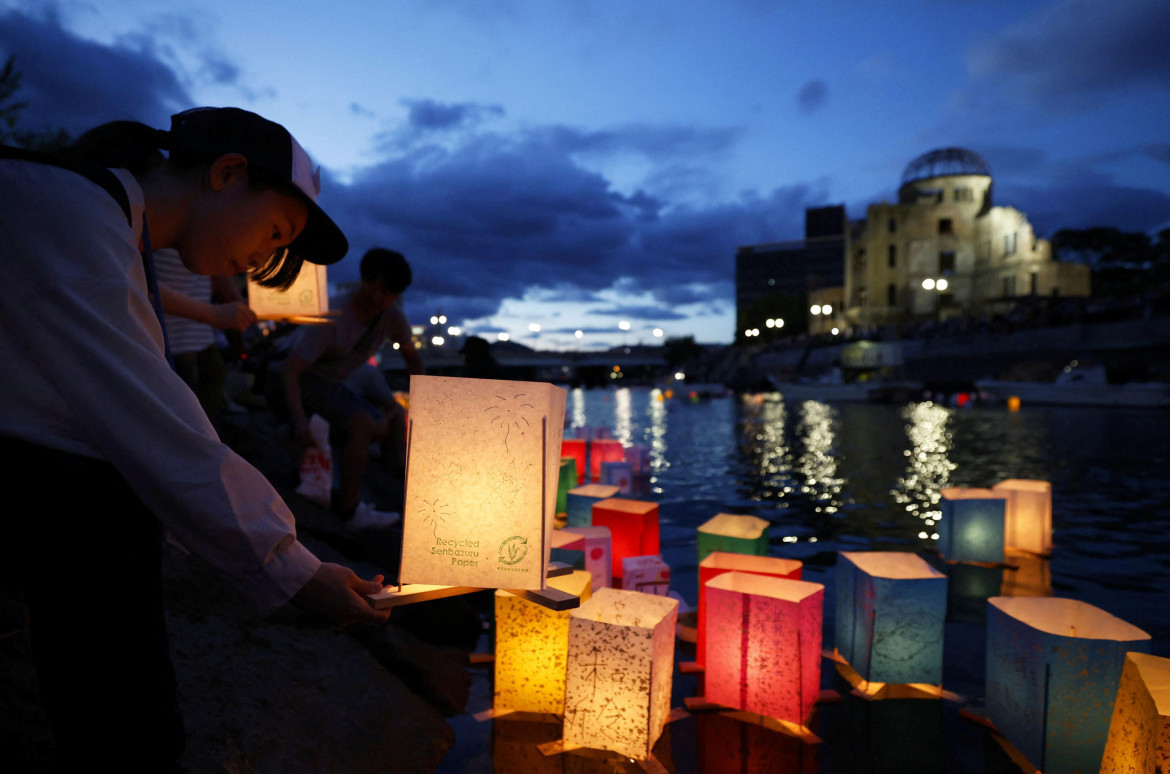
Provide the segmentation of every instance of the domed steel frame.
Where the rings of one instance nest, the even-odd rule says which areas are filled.
[[[952,147],[933,150],[916,158],[908,164],[903,173],[901,182],[902,186],[925,179],[956,175],[981,175],[992,177],[991,168],[985,159],[977,153],[963,148]]]

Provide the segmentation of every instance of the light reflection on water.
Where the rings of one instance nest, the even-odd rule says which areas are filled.
[[[611,427],[623,442],[649,446],[654,474],[639,497],[659,501],[663,554],[672,571],[672,588],[693,604],[697,593],[695,528],[719,512],[752,514],[773,522],[770,554],[804,560],[806,580],[825,584],[826,637],[832,634],[834,564],[837,550],[928,550],[934,548],[940,489],[949,486],[987,487],[1006,478],[1042,479],[1053,482],[1054,553],[1051,562],[1033,562],[1014,572],[984,568],[952,573],[943,683],[978,705],[982,698],[983,613],[989,593],[1053,593],[1091,603],[1151,633],[1154,654],[1170,657],[1170,479],[1170,438],[1167,412],[1028,407],[1016,414],[990,409],[958,410],[927,402],[903,406],[785,402],[778,394],[695,401],[679,398],[660,400],[656,392],[637,390],[573,392],[573,424]],[[929,770],[967,770],[982,757],[982,736],[956,717],[957,708],[919,701],[915,707],[944,715],[926,718],[938,745],[928,750],[902,743],[921,760],[946,760],[949,766]],[[842,724],[818,750],[819,771],[855,771],[874,761],[851,763],[854,739],[838,744],[855,710],[848,701],[837,710],[825,709],[822,717]],[[904,726],[868,740],[875,749],[888,739],[906,740]],[[695,685],[676,674],[676,706]],[[676,757],[678,772],[694,771]]]

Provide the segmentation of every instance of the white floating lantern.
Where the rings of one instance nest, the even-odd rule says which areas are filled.
[[[411,398],[401,582],[532,590],[543,588],[550,549],[560,458],[566,391],[548,384],[414,375],[411,380]]]
[[[705,680],[706,699],[712,702],[804,726],[819,696],[824,586],[813,583],[729,571],[707,583],[707,644]]]
[[[941,492],[938,550],[950,561],[969,562],[1003,563],[1004,558],[1004,538],[1005,494],[983,488],[943,488]]]
[[[575,534],[581,537],[584,541],[585,569],[592,577],[592,591],[612,586],[612,539],[608,527],[568,527],[560,532]]]
[[[1078,600],[1048,597],[991,597],[987,609],[986,712],[1001,734],[1032,763],[1047,774],[1098,771],[1127,651],[1149,652],[1150,634],[1098,608]]]
[[[1007,547],[1037,554],[1049,554],[1052,550],[1052,495],[1051,484],[1046,481],[1019,479],[1008,479],[993,486],[992,491],[1006,496],[1005,519],[1005,542]]]
[[[564,690],[569,631],[569,611],[554,611],[505,591],[497,590],[495,600],[495,619],[496,629],[494,695],[493,708],[496,713],[523,712],[563,714]],[[569,575],[548,579],[549,586],[586,600],[591,594],[591,580],[587,572],[576,571]]]
[[[621,583],[622,589],[663,596],[668,595],[670,580],[670,569],[659,554],[649,556],[627,557],[622,560],[623,572]]]
[[[835,647],[861,677],[872,682],[942,684],[944,626],[947,603],[947,578],[915,554],[902,552],[840,552],[837,568]]]
[[[291,287],[285,290],[260,286],[249,274],[247,290],[249,306],[260,320],[284,320],[296,322],[318,322],[329,312],[327,285],[326,266],[305,262]]]
[[[678,602],[671,598],[614,589],[601,589],[580,607],[570,612],[570,636],[564,712],[564,743],[566,747],[586,747],[612,751],[639,760],[647,760],[666,723],[670,710]]]
[[[1126,657],[1110,724],[1100,774],[1164,774],[1170,771],[1170,659],[1137,652],[1128,652]]]

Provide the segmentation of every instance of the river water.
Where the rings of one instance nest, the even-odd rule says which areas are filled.
[[[904,405],[838,404],[784,400],[780,394],[700,400],[663,396],[654,390],[571,391],[565,418],[573,424],[609,428],[618,440],[650,447],[653,473],[636,497],[658,501],[663,557],[673,570],[671,587],[692,607],[697,597],[696,527],[720,512],[756,515],[772,522],[770,555],[803,560],[805,580],[825,584],[825,647],[832,647],[836,553],[843,550],[933,551],[940,489],[949,486],[989,487],[1005,478],[1047,479],[1053,486],[1054,551],[1050,562],[1033,560],[1018,571],[962,567],[950,572],[943,687],[960,695],[961,701],[908,700],[869,702],[850,696],[828,661],[822,663],[822,687],[838,689],[844,701],[818,707],[812,726],[824,743],[804,747],[782,735],[715,716],[695,716],[671,723],[657,753],[672,771],[975,772],[1016,771],[983,728],[959,716],[959,709],[982,709],[986,598],[1014,585],[1018,593],[1047,593],[1089,602],[1147,631],[1153,638],[1151,653],[1170,656],[1170,411],[1025,406],[1017,413],[985,407],[960,410],[927,402]],[[477,672],[468,716],[452,719],[458,741],[441,772],[491,772],[494,744],[498,771],[511,769],[499,752],[516,747],[515,738],[556,739],[555,729],[476,721],[469,715],[491,707],[490,669]],[[699,691],[696,677],[675,672],[674,707]],[[528,757],[517,771],[594,770]],[[682,643],[675,660],[687,658]]]

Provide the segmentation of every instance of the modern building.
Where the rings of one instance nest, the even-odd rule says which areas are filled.
[[[1087,266],[1054,261],[1049,241],[1037,238],[1024,213],[1011,207],[992,205],[993,178],[989,164],[978,154],[958,147],[933,150],[913,160],[904,170],[896,204],[882,203],[868,206],[865,220],[851,224],[844,276],[845,317],[848,328],[868,327],[912,320],[939,319],[961,314],[991,314],[1010,310],[1022,296],[1089,296],[1091,274]]]

